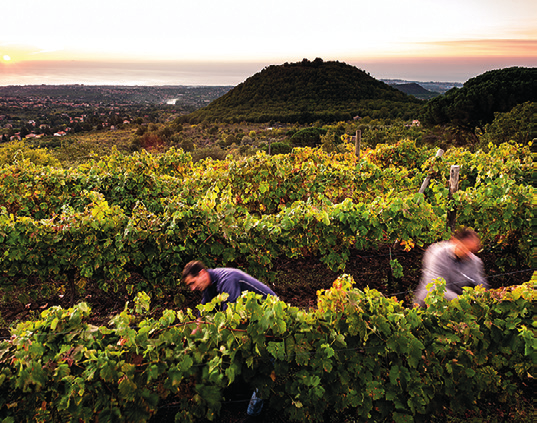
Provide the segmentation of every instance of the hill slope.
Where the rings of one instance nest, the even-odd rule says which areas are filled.
[[[269,66],[240,84],[223,96],[212,102],[206,107],[189,115],[184,119],[190,121],[267,122],[271,121],[307,123],[319,120],[326,122],[352,119],[355,115],[390,118],[400,117],[408,119],[416,115],[422,103],[418,100],[372,77],[365,72],[353,66],[335,61],[325,62],[320,58],[311,62],[305,59],[301,62]]]
[[[467,81],[462,88],[454,88],[448,91],[443,95],[430,100],[424,109],[422,121],[428,124],[451,124],[471,130],[478,126],[482,127],[486,124],[493,121],[495,112],[507,112],[518,104],[537,101],[537,68],[511,67],[486,72]]]
[[[439,93],[433,92],[426,89],[420,85],[416,83],[406,83],[404,84],[393,84],[392,86],[397,89],[407,94],[423,100],[432,98],[440,94]]]

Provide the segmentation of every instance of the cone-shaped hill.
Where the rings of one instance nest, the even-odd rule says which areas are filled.
[[[272,65],[253,75],[221,97],[213,101],[209,105],[182,118],[183,121],[196,122],[206,121],[223,122],[290,122],[309,123],[317,121],[329,122],[349,120],[356,116],[378,118],[397,118],[410,119],[417,115],[423,102],[396,89],[372,77],[367,73],[353,66],[335,61],[324,62],[321,58],[311,62],[305,58],[302,62],[279,65]]]

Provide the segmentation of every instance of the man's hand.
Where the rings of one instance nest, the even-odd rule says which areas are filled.
[[[196,321],[196,328],[192,331],[191,335],[194,335],[200,330],[201,326],[201,318],[198,318]]]

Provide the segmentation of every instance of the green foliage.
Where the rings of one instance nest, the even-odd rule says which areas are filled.
[[[430,100],[424,108],[421,120],[425,123],[433,125],[443,125],[448,124],[472,130],[476,127],[483,127],[493,121],[496,112],[507,112],[520,103],[537,101],[537,68],[512,67],[487,72],[469,80],[460,89],[454,88],[442,95]]]
[[[411,125],[399,120],[393,121],[389,124],[373,120],[368,123],[360,123],[357,127],[361,132],[361,139],[362,145],[370,148],[374,148],[380,144],[395,144],[404,140],[408,140],[413,141],[420,145],[426,144],[424,137],[426,136],[427,132],[422,128],[416,125]],[[430,145],[436,145],[436,143],[430,143]]]
[[[149,296],[139,293],[134,305],[112,318],[108,327],[87,324],[91,310],[83,303],[67,310],[57,307],[45,311],[37,321],[20,323],[12,332],[11,339],[0,343],[0,420],[5,421],[82,421],[147,422],[164,402],[174,402],[177,421],[216,420],[228,388],[234,384],[247,385],[258,389],[269,412],[278,413],[290,421],[326,421],[327,415],[351,415],[357,422],[393,420],[398,422],[424,420],[443,407],[453,410],[472,410],[484,394],[495,394],[504,400],[535,376],[536,346],[532,328],[535,291],[530,284],[499,290],[467,289],[458,299],[448,302],[444,299],[442,282],[426,297],[427,309],[405,308],[399,302],[376,291],[353,289],[353,278],[343,275],[328,290],[318,292],[318,309],[306,311],[293,307],[270,296],[264,301],[253,293],[245,294],[223,312],[214,310],[221,297],[199,308],[201,315],[201,330],[193,331],[197,324],[192,310],[182,311],[165,310],[159,319],[149,318]]]
[[[111,152],[116,150],[126,154],[131,152],[133,142],[136,138],[135,134],[130,129],[123,130],[100,132],[92,132],[61,137],[53,137],[53,140],[40,140],[39,145],[47,145],[54,157],[59,160],[64,167],[75,167],[97,157],[107,157]]]
[[[321,142],[321,137],[327,133],[327,129],[311,127],[312,128],[305,128],[298,131],[291,136],[290,141],[294,146],[303,147],[309,146],[312,147],[318,146]]]
[[[206,147],[198,148],[193,151],[192,156],[194,161],[198,161],[203,160],[208,158],[216,160],[223,160],[226,156],[227,153],[221,148],[218,146],[208,146]]]
[[[283,258],[316,257],[331,270],[344,270],[353,249],[363,250],[402,241],[421,246],[448,237],[445,224],[448,207],[457,209],[458,222],[478,230],[487,248],[501,250],[505,260],[529,263],[531,255],[533,190],[526,181],[533,167],[529,148],[508,144],[493,146],[488,153],[454,149],[433,161],[434,151],[416,147],[414,142],[402,142],[393,146],[380,145],[358,161],[353,153],[329,154],[320,149],[298,148],[288,155],[269,156],[261,154],[239,160],[218,161],[207,159],[194,163],[188,153],[172,150],[156,156],[143,151],[127,157],[116,152],[105,160],[93,161],[76,169],[65,170],[26,164],[0,168],[0,287],[11,292],[30,279],[62,281],[73,288],[94,282],[102,290],[116,289],[128,279],[133,269],[143,276],[138,287],[128,287],[129,291],[161,286],[174,286],[184,264],[194,258],[222,265],[239,263],[257,277],[267,278],[275,260]],[[462,163],[460,189],[450,201],[447,187],[450,165]],[[417,194],[427,171],[434,176],[425,194]]]
[[[497,145],[512,141],[521,144],[526,144],[537,137],[536,116],[537,111],[535,102],[525,102],[514,107],[510,111],[502,113],[496,112],[494,120],[489,124],[485,126],[485,132],[480,139],[481,143],[486,147],[490,142]]]
[[[221,97],[212,102],[206,107],[181,118],[183,121],[264,122],[272,121],[310,123],[319,122],[334,122],[350,120],[357,115],[363,116],[372,115],[376,118],[400,117],[407,119],[418,113],[422,102],[375,79],[365,72],[350,65],[337,62],[324,62],[321,58],[311,62],[305,59],[301,62],[269,66],[246,80]]]
[[[390,260],[390,264],[392,271],[393,276],[396,278],[402,278],[403,276],[403,268],[402,266],[397,259],[392,259],[394,260]]]
[[[1,145],[0,150],[0,165],[8,165],[26,162],[44,166],[59,166],[59,161],[45,148],[34,148],[24,141],[12,141]]]
[[[404,167],[408,169],[417,168],[421,168],[425,162],[435,154],[431,148],[427,147],[418,147],[414,141],[407,140],[403,140],[393,144],[380,144],[374,149],[370,150],[365,154],[368,160],[382,167],[387,167],[391,166],[400,167]]]
[[[270,154],[286,154],[291,153],[293,147],[287,142],[283,141],[281,142],[275,142],[270,144]],[[268,145],[263,148],[263,151],[268,152],[268,149],[269,150]]]
[[[392,86],[407,94],[411,95],[415,97],[423,100],[427,100],[433,98],[440,94],[434,91],[430,91],[426,89],[417,83],[406,83],[404,84],[393,84]]]
[[[162,154],[137,153],[127,156],[117,152],[68,170],[22,162],[0,168],[0,284],[4,294],[18,293],[30,279],[41,293],[62,283],[78,290],[90,283],[105,291],[124,285],[133,268],[142,276],[137,285],[125,287],[129,293],[148,290],[157,295],[162,287],[175,287],[184,263],[198,257],[210,265],[239,264],[255,276],[266,280],[275,259],[315,256],[333,271],[343,271],[353,249],[366,249],[399,242],[411,248],[450,236],[444,225],[447,208],[456,208],[459,222],[479,230],[486,248],[498,248],[506,259],[530,261],[532,240],[533,191],[528,179],[534,167],[529,147],[507,143],[474,153],[462,148],[448,150],[440,159],[433,159],[435,150],[417,146],[412,140],[378,146],[357,159],[352,152],[327,154],[322,148],[295,148],[289,155],[257,155],[239,160],[193,160],[190,154],[172,149]],[[511,395],[535,368],[535,342],[532,327],[534,295],[533,285],[496,291],[470,290],[449,304],[443,299],[441,283],[427,299],[428,309],[409,309],[373,290],[355,291],[351,278],[341,277],[329,291],[319,291],[317,310],[300,310],[271,297],[263,302],[249,294],[223,312],[215,312],[215,302],[201,307],[202,331],[193,334],[194,312],[165,311],[157,321],[149,318],[149,297],[142,293],[104,328],[86,324],[90,311],[83,303],[71,309],[51,308],[35,321],[21,323],[0,346],[0,421],[147,421],[164,401],[177,404],[178,421],[215,420],[230,385],[246,383],[261,390],[269,408],[295,421],[322,421],[328,414],[352,413],[357,421],[407,421],[423,419],[440,408],[473,409],[482,394]],[[447,182],[451,164],[461,164],[460,190],[449,200]],[[427,172],[433,177],[426,194],[416,194]],[[393,277],[402,277],[402,265],[395,259],[390,261]]]

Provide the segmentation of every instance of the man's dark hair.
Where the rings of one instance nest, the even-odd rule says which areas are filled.
[[[202,270],[206,270],[206,267],[203,262],[195,260],[186,264],[183,270],[182,275],[183,279],[184,279],[188,276],[197,277]]]
[[[479,236],[473,229],[469,228],[460,228],[454,232],[452,237],[460,241],[461,241],[469,239],[478,239],[479,241]]]

